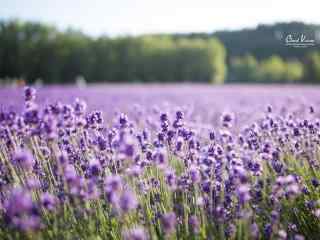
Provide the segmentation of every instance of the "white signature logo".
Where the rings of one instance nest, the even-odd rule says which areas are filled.
[[[313,39],[308,39],[306,35],[305,34],[301,34],[295,37],[293,34],[288,34],[285,39],[285,44],[286,46],[299,47],[304,47],[315,46],[315,40]]]

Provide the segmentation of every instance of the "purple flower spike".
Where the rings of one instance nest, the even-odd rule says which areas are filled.
[[[33,88],[29,87],[25,87],[24,91],[25,99],[26,102],[35,100],[36,94],[36,90]]]
[[[191,167],[190,165],[189,172],[188,171],[190,178],[193,184],[194,183],[199,183],[200,179],[201,181],[201,176],[198,168],[194,165],[192,165]]]
[[[89,167],[88,169],[90,176],[98,176],[101,171],[101,166],[100,162],[96,159],[91,159],[89,163]]]
[[[37,209],[35,205],[32,200],[31,194],[27,191],[21,188],[16,188],[11,190],[10,196],[4,205],[5,213],[6,217],[11,224],[15,227],[19,229],[24,231],[35,230],[39,228],[41,224]]]
[[[190,216],[189,220],[189,224],[191,228],[194,233],[198,233],[200,229],[199,230],[200,225],[199,221],[197,217],[198,216],[193,215],[191,216]]]
[[[147,240],[148,238],[144,229],[145,228],[139,227],[135,227],[135,228],[127,230],[123,233],[123,239],[126,240]]]
[[[137,208],[138,204],[138,201],[135,194],[130,190],[125,190],[121,195],[119,199],[119,206],[122,211],[122,212],[126,213]]]
[[[44,208],[50,211],[52,211],[56,208],[57,202],[57,198],[53,195],[47,192],[44,193],[43,192],[40,198],[41,203]]]
[[[237,187],[236,192],[240,203],[243,204],[244,204],[250,200],[250,187],[248,185],[244,184]]]
[[[122,180],[120,176],[116,175],[112,176],[108,176],[106,179],[105,184],[105,190],[107,193],[112,192],[119,192],[122,188]]]
[[[250,233],[252,237],[252,238],[257,239],[258,239],[259,235],[259,228],[257,224],[255,223],[253,223],[250,227]]]
[[[18,214],[24,212],[31,210],[33,205],[32,200],[31,194],[23,189],[19,188],[18,188],[11,190],[11,194],[8,200],[5,205],[6,209],[6,213],[10,216],[13,216]]]
[[[155,153],[153,158],[157,166],[161,167],[165,167],[167,164],[168,159],[167,158],[167,153],[165,149],[166,148],[158,148]]]
[[[297,234],[294,236],[294,240],[305,240],[304,236]]]
[[[70,165],[66,165],[64,171],[64,176],[68,183],[72,183],[76,181],[77,179],[77,173],[73,165],[69,164]]]
[[[320,185],[320,183],[318,179],[314,178],[311,180],[312,185],[316,188]]]
[[[34,165],[35,162],[33,157],[30,151],[22,149],[20,149],[15,152],[12,158],[12,161],[13,165],[20,167],[24,170],[31,170]]]
[[[27,179],[26,184],[27,188],[31,190],[38,189],[40,189],[41,185],[40,181],[38,181],[40,180],[34,177],[31,177]]]
[[[128,118],[126,114],[122,113],[119,118],[119,123],[122,128],[126,127],[128,123]]]
[[[176,223],[176,217],[175,213],[171,212],[164,214],[161,219],[162,224],[164,232],[167,234],[168,234],[172,233],[175,229]]]
[[[77,98],[75,101],[74,107],[74,111],[77,116],[81,116],[85,114],[87,106],[86,102],[83,101]]]

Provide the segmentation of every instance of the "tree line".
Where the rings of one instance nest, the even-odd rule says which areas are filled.
[[[76,78],[80,76],[84,78],[89,82],[208,82],[212,83],[239,82],[320,82],[320,52],[318,47],[307,49],[291,49],[268,39],[264,40],[255,35],[256,31],[263,36],[267,36],[271,27],[258,28],[254,30],[246,30],[235,32],[219,32],[211,34],[186,34],[182,35],[172,34],[145,35],[136,37],[120,37],[112,38],[105,36],[94,38],[75,30],[59,31],[55,27],[37,23],[12,20],[10,21],[0,21],[0,78],[22,78],[29,82],[33,82],[40,78],[45,83],[73,83]],[[245,41],[245,33],[256,38]],[[278,24],[273,29],[279,29]],[[269,45],[265,41],[269,41]]]
[[[23,23],[16,21],[0,22],[0,77],[20,77],[30,81],[41,78],[47,83],[71,83],[78,76],[82,76],[90,82],[167,82],[190,81],[219,83],[224,81],[226,71],[225,66],[225,49],[219,40],[212,38],[208,40],[198,39],[174,39],[168,36],[155,37],[151,36],[110,38],[105,36],[95,39],[80,32],[70,30],[65,32],[58,31],[52,27],[37,23]]]

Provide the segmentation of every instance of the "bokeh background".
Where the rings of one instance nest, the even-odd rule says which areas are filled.
[[[292,1],[258,1],[248,0],[239,2],[229,1],[168,1],[149,1],[145,0],[135,1],[124,0],[116,1],[65,1],[33,0],[29,1],[1,0],[0,8],[0,84],[5,85],[33,83],[39,84],[72,84],[83,85],[89,83],[179,83],[183,82],[220,84],[225,83],[284,83],[313,84],[320,83],[320,18],[317,11],[319,4],[315,1],[304,1],[297,4]],[[308,40],[313,40],[312,46],[286,46],[286,39],[289,34],[296,40],[304,36]]]

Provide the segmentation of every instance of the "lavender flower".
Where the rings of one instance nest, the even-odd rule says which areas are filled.
[[[39,215],[38,215],[36,207],[29,192],[21,188],[16,188],[11,190],[10,196],[4,205],[6,217],[13,226],[24,231],[35,230],[39,228],[41,223]]]
[[[18,149],[14,154],[12,158],[12,161],[13,165],[17,166],[23,169],[24,170],[31,170],[34,165],[34,160],[33,156],[29,150],[23,149]]]
[[[198,233],[200,229],[200,224],[198,219],[197,216],[193,215],[189,217],[189,224],[191,228],[194,233]]]
[[[193,165],[189,167],[189,169],[188,173],[193,184],[194,183],[199,183],[199,182],[201,178],[200,173],[198,169],[195,165]]]
[[[248,186],[249,185],[243,184],[238,187],[237,186],[236,192],[240,203],[243,204],[247,203],[250,199],[251,198],[250,193],[250,187]]]
[[[29,87],[25,87],[24,91],[25,99],[26,102],[35,100],[36,94],[36,90],[33,88]]]
[[[177,222],[175,213],[171,212],[164,214],[161,219],[162,224],[164,232],[167,234],[171,234],[175,229],[176,223]]]
[[[53,195],[47,192],[46,192],[42,194],[40,198],[41,203],[44,208],[50,211],[52,211],[56,208],[57,202],[57,198]]]
[[[117,175],[113,175],[115,176],[109,176],[106,178],[105,185],[105,191],[108,192],[117,192],[121,190],[123,185],[121,177]]]
[[[253,239],[258,239],[259,237],[259,228],[257,224],[255,223],[254,223],[250,225],[250,234]]]
[[[138,204],[138,201],[134,193],[130,190],[124,190],[124,192],[120,195],[118,205],[122,212],[126,213],[137,208]]]
[[[148,239],[147,235],[145,231],[142,227],[136,227],[125,231],[123,234],[123,239],[126,240],[146,240]]]
[[[92,159],[89,161],[88,172],[89,170],[89,175],[92,176],[98,176],[101,171],[101,167],[100,162],[96,159]]]
[[[84,115],[87,107],[87,104],[83,101],[77,98],[75,101],[74,106],[74,111],[77,116],[81,116]]]
[[[281,90],[281,96],[267,98],[269,104],[276,105],[276,109],[269,107],[264,112],[259,110],[266,102],[245,96],[239,97],[237,92],[233,101],[215,96],[214,101],[200,94],[196,103],[189,104],[191,100],[183,94],[177,100],[170,91],[170,102],[162,104],[157,100],[158,94],[136,96],[133,90],[124,100],[110,92],[95,102],[82,90],[80,96],[94,103],[91,108],[104,107],[104,102],[110,102],[104,112],[96,111],[86,114],[86,103],[78,99],[72,105],[60,103],[43,105],[46,100],[40,93],[37,105],[34,89],[25,89],[24,109],[6,106],[6,96],[0,111],[0,213],[0,236],[7,238],[10,233],[16,238],[47,236],[53,238],[68,235],[67,231],[77,238],[93,231],[85,226],[88,221],[104,231],[94,231],[95,238],[119,238],[136,240],[161,237],[166,238],[235,238],[240,231],[250,239],[270,238],[289,239],[309,239],[320,234],[316,224],[320,217],[320,201],[317,193],[320,185],[318,178],[320,166],[318,153],[320,142],[320,125],[319,114],[308,108],[318,103],[314,93],[307,97],[313,101],[289,100],[282,96],[286,92]],[[125,105],[139,99],[146,103],[138,107],[130,108]],[[210,226],[222,226],[221,230],[213,232]],[[67,103],[74,97],[73,92],[68,92]],[[225,102],[233,112],[224,112]],[[303,222],[310,223],[307,227]],[[65,98],[62,93],[59,98]]]

